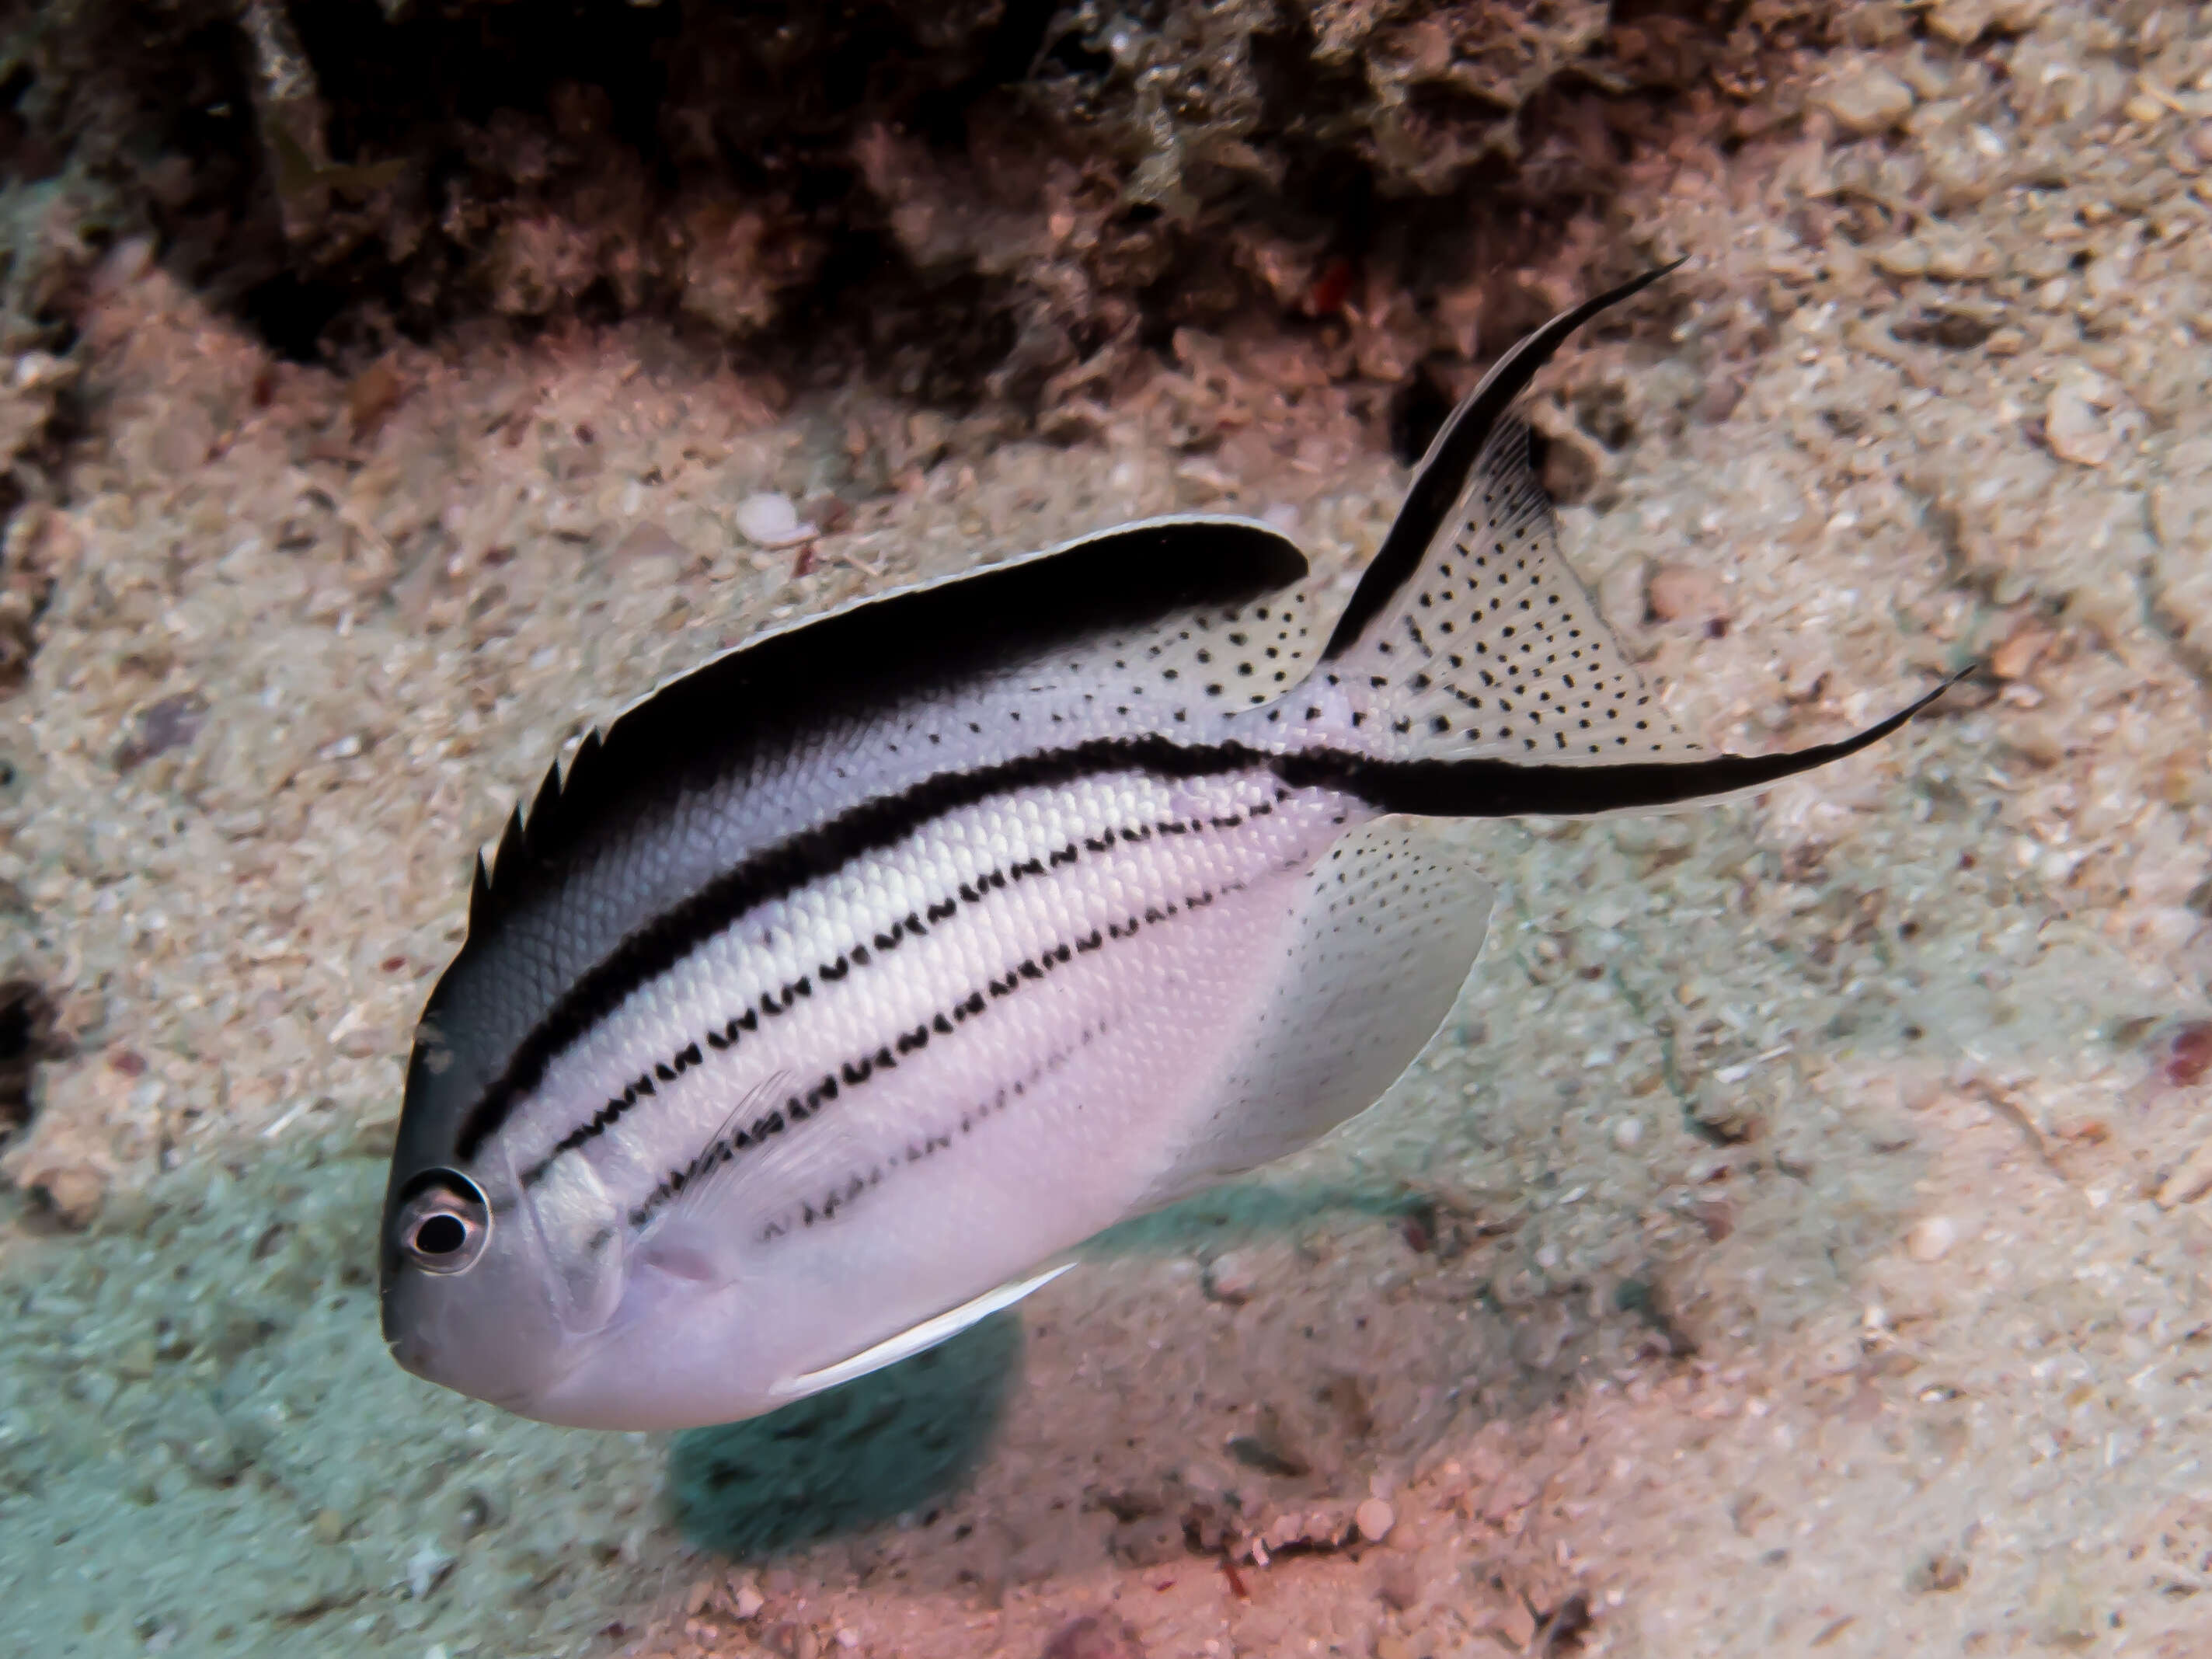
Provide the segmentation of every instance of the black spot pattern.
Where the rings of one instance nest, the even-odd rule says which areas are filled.
[[[1102,692],[1115,721],[1154,720],[1188,725],[1195,684],[1206,714],[1220,714],[1267,704],[1305,676],[1320,647],[1309,591],[1291,587],[1249,604],[1190,611],[1139,635],[1108,636],[1039,665],[1015,686],[1001,686],[985,718],[945,721],[941,714],[916,715],[901,725],[886,747],[895,753],[902,742],[941,745],[946,738],[991,738],[993,727],[1019,728],[1026,708],[1032,723],[1058,726],[1103,715]]]
[[[1376,749],[1404,757],[1522,758],[1553,764],[1696,760],[1704,753],[1667,720],[1558,549],[1556,525],[1549,501],[1528,465],[1528,429],[1516,421],[1502,422],[1481,457],[1460,515],[1344,662],[1364,671],[1341,676],[1356,727],[1374,732]]]

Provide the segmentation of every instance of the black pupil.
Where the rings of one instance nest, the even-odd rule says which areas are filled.
[[[415,1237],[416,1249],[425,1255],[440,1255],[453,1253],[461,1248],[467,1237],[466,1228],[460,1219],[449,1214],[437,1214],[426,1218],[418,1226]]]

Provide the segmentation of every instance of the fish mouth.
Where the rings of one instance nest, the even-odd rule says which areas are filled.
[[[428,1346],[414,1338],[404,1338],[387,1342],[387,1349],[395,1363],[410,1375],[437,1386],[520,1415],[529,1416],[531,1405],[538,1396],[538,1391],[526,1387],[495,1391],[462,1388],[438,1375],[433,1366],[433,1358]]]
[[[404,1370],[418,1376],[427,1376],[428,1353],[426,1346],[412,1336],[387,1339],[387,1350],[394,1362]]]

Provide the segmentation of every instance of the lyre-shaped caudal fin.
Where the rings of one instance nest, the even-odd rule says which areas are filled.
[[[1577,326],[1675,268],[1652,271],[1562,314],[1514,346],[1449,417],[1424,459],[1397,520],[1332,633],[1317,672],[1294,694],[1308,722],[1352,726],[1358,754],[1380,764],[1341,766],[1347,783],[1387,810],[1450,815],[1601,812],[1665,805],[1753,789],[1854,752],[1896,729],[1941,691],[1843,742],[1778,756],[1717,755],[1686,737],[1668,719],[1559,551],[1553,506],[1531,468],[1527,427],[1507,413],[1513,400]],[[1332,762],[1313,755],[1316,781],[1324,781]]]

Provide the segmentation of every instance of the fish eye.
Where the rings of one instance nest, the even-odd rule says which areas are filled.
[[[416,1178],[415,1192],[400,1206],[394,1239],[402,1255],[415,1267],[433,1273],[451,1274],[465,1271],[481,1256],[490,1231],[490,1210],[479,1188],[466,1177],[449,1170],[436,1170]]]

